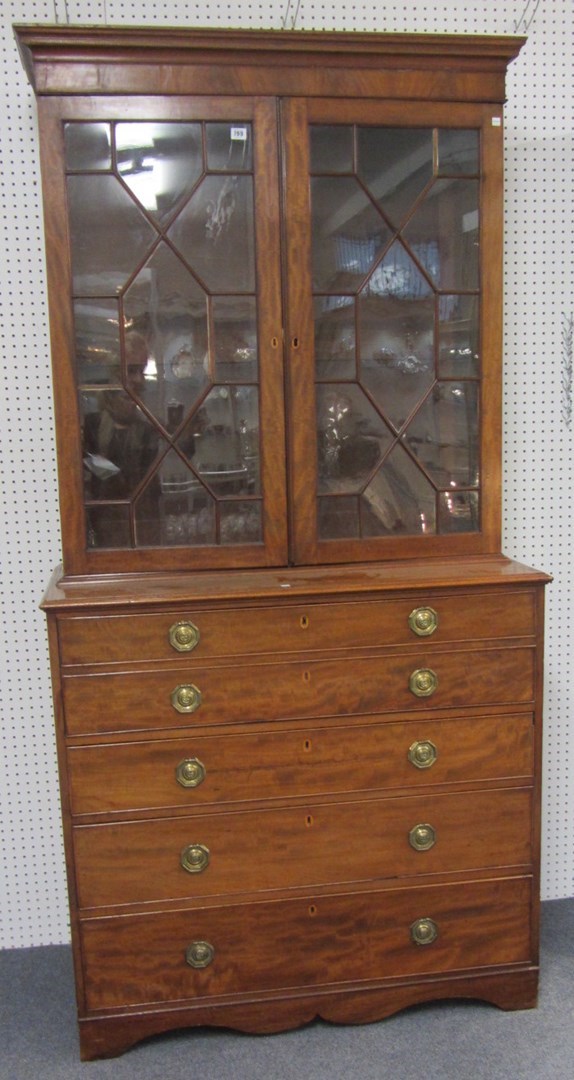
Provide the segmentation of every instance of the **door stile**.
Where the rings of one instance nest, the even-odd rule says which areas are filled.
[[[291,99],[281,102],[281,120],[283,152],[286,290],[285,342],[288,431],[289,485],[291,504],[290,526],[291,530],[290,557],[295,564],[313,564],[317,562],[317,527],[316,520],[317,460],[315,437],[316,415],[314,371],[314,330],[309,239],[311,230],[309,190],[309,150],[306,100]]]

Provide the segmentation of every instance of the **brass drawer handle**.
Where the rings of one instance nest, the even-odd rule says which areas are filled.
[[[432,944],[438,938],[438,927],[434,920],[428,917],[424,917],[416,920],[410,927],[410,933],[412,942],[417,945],[424,946]]]
[[[202,700],[202,696],[200,691],[194,684],[183,684],[176,687],[171,694],[171,702],[175,710],[183,714],[189,714],[194,712],[200,707]]]
[[[431,849],[436,843],[436,832],[432,825],[424,823],[419,823],[412,828],[409,833],[409,842],[415,851],[426,851]]]
[[[437,688],[438,684],[438,675],[431,669],[424,668],[413,671],[409,679],[409,690],[416,696],[421,698],[431,696]]]
[[[411,630],[418,636],[429,636],[435,632],[438,627],[438,615],[435,609],[429,606],[425,606],[414,609],[408,617],[408,623]]]
[[[183,788],[194,788],[200,785],[206,777],[206,771],[204,765],[196,758],[188,758],[181,761],[177,766],[175,771],[177,781]]]
[[[180,860],[180,864],[185,871],[193,874],[203,872],[209,866],[210,858],[210,851],[204,844],[189,844],[181,853]]]
[[[209,966],[212,962],[214,958],[215,952],[213,945],[206,941],[195,941],[190,944],[186,950],[185,958],[188,965],[195,969],[203,969]]]
[[[198,645],[200,638],[200,630],[190,621],[180,621],[175,623],[170,627],[168,635],[171,646],[178,652],[190,652]]]
[[[413,765],[419,769],[426,769],[432,767],[437,760],[438,754],[436,745],[430,740],[418,740],[411,744],[408,753],[408,759]]]

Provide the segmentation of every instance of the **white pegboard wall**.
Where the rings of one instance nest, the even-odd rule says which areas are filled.
[[[0,789],[3,894],[0,923],[0,946],[13,947],[68,941],[67,904],[60,828],[48,658],[44,620],[37,606],[60,552],[42,228],[34,101],[15,49],[11,28],[13,22],[245,27],[277,29],[297,15],[296,29],[416,32],[513,33],[523,13],[533,18],[526,47],[509,71],[506,117],[505,400],[505,552],[555,575],[548,596],[544,801],[543,895],[547,898],[574,895],[574,777],[568,767],[572,728],[572,563],[573,428],[566,428],[560,416],[561,317],[573,308],[572,131],[574,17],[571,0],[472,3],[461,0],[361,3],[272,0],[266,3],[148,0],[14,0],[3,5],[0,125],[3,271],[0,280],[2,366],[0,506],[2,517],[2,743],[4,782]]]

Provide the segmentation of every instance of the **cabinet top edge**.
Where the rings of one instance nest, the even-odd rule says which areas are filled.
[[[52,611],[89,606],[103,609],[174,603],[320,597],[327,598],[415,590],[427,592],[447,587],[464,589],[486,586],[508,586],[546,584],[553,579],[548,575],[500,555],[496,556],[472,556],[455,560],[437,558],[323,567],[309,567],[188,573],[184,572],[137,575],[114,575],[98,578],[64,578],[60,567],[55,572],[41,604],[43,610]]]
[[[254,30],[245,29],[59,25],[43,24],[14,24],[13,29],[27,74],[34,85],[35,63],[58,59],[67,63],[164,61],[174,64],[195,61],[213,62],[217,57],[223,59],[225,53],[243,53],[242,62],[249,63],[249,53],[258,64],[267,52],[270,59],[279,52],[286,63],[322,57],[324,63],[338,55],[360,64],[361,58],[378,58],[384,66],[385,59],[403,59],[408,66],[416,66],[417,59],[449,59],[454,67],[464,68],[467,63],[484,61],[505,67],[516,58],[527,39],[519,35],[487,35],[473,34],[316,31]]]

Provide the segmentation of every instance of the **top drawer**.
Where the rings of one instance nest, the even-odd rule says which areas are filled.
[[[379,647],[410,644],[422,637],[427,643],[519,637],[534,634],[535,619],[534,592],[529,590],[510,592],[497,589],[485,592],[404,599],[298,604],[275,602],[266,606],[179,610],[169,612],[122,615],[80,616],[61,616],[58,621],[62,665],[105,664],[134,661],[173,660],[177,657],[207,659],[240,655]]]

